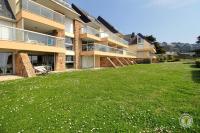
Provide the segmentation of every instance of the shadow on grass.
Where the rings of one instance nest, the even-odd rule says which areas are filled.
[[[192,80],[197,83],[200,83],[200,70],[193,70],[192,73]]]
[[[192,62],[183,62],[183,64],[195,64],[194,61],[190,61]]]
[[[192,64],[194,65],[190,65],[191,68],[198,68],[196,64]]]

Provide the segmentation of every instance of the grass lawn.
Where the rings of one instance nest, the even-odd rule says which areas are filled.
[[[164,64],[137,65],[116,69],[107,69],[95,71],[85,71],[57,74],[13,81],[5,82],[0,82],[0,133],[13,133],[22,132],[31,133],[64,132],[104,132],[158,132],[200,132],[200,69],[192,67],[190,64],[176,63],[168,63]],[[189,129],[182,128],[179,124],[179,117],[184,113],[189,113],[193,118],[193,126]]]

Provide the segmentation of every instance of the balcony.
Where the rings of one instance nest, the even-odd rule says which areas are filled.
[[[96,43],[94,44],[83,44],[82,49],[83,52],[82,53],[83,55],[87,55],[88,53],[86,52],[90,52],[89,54],[99,55],[110,56],[123,57],[127,57],[134,58],[136,54],[136,53],[121,49],[115,48],[105,45],[101,44],[96,44]],[[84,53],[85,52],[87,53]]]
[[[65,47],[64,42],[65,40],[66,39],[57,37],[39,33],[27,30],[26,30],[0,25],[0,48],[5,49],[21,50],[34,51],[38,51],[57,52],[65,52]],[[27,45],[28,44],[30,45]]]
[[[155,46],[153,45],[146,46],[144,45],[140,45],[137,47],[137,51],[149,51],[153,53],[156,53]]]
[[[56,0],[56,1],[65,6],[71,8],[71,6],[67,1],[69,0]]]
[[[100,35],[102,39],[102,41],[107,41],[107,42],[112,44],[117,45],[124,47],[126,47],[127,49],[128,45],[128,41],[125,40],[114,34],[109,32],[104,32],[106,33],[101,33],[101,35]]]
[[[35,2],[30,0],[20,0],[17,4],[17,12],[20,12],[21,10],[21,16],[28,19],[35,21],[37,21],[41,23],[47,23],[47,25],[53,25],[60,26],[59,28],[65,29],[64,28],[64,26],[65,16],[57,12]],[[19,17],[18,19],[20,19]]]
[[[96,29],[88,26],[83,26],[85,27],[81,28],[81,33],[80,38],[83,40],[89,41],[87,40],[96,41],[100,41],[101,40],[100,36],[100,32]]]

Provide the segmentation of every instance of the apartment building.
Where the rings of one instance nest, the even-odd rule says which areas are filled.
[[[74,50],[74,20],[79,18],[79,14],[72,9],[70,5],[66,2],[62,0],[33,0],[1,0],[0,3],[0,68],[0,75],[13,74],[28,77],[35,76],[34,66],[38,66],[43,65],[48,66],[48,69],[52,71],[63,71],[67,68],[73,68],[75,63],[74,60],[75,53]]]
[[[128,49],[128,42],[123,39],[118,31],[114,27],[101,17],[97,19],[75,5],[74,4],[70,5],[64,0],[0,0],[0,75],[12,74],[27,77],[31,77],[36,75],[35,67],[40,66],[44,66],[51,71],[64,71],[71,68],[78,69],[108,67],[118,67],[133,64],[135,57],[134,51],[130,52]]]
[[[78,14],[82,15],[80,17],[81,21],[75,25],[76,28],[80,30],[80,31],[77,36],[79,40],[76,42],[80,43],[78,45],[80,50],[81,50],[78,55],[78,52],[76,55],[80,63],[79,66],[81,68],[91,68],[110,67],[116,67],[133,64],[133,61],[135,57],[135,55],[134,51],[131,52],[127,50],[128,48],[128,42],[126,41],[117,34],[111,30],[108,25],[108,21],[107,23],[102,17],[98,17],[98,19],[97,19],[89,14],[85,11],[73,4],[72,3],[72,7]]]
[[[136,34],[138,35],[133,34],[128,36],[128,37],[125,38],[128,40],[129,40],[129,50],[132,51],[136,51],[136,61],[139,63],[146,63],[150,62],[148,63],[156,62],[157,57],[156,56],[156,50],[154,45],[145,38],[145,36],[144,36],[140,33]]]

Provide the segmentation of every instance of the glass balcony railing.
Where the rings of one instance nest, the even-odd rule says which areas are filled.
[[[85,27],[81,28],[81,34],[85,34],[85,33],[97,36],[98,37],[100,37],[100,32],[97,30],[93,28],[88,26],[83,26]]]
[[[126,45],[128,45],[128,41],[125,40],[114,34],[113,33],[105,32],[106,33],[101,33],[101,37],[103,38],[107,37],[111,39]]]
[[[67,0],[55,0],[61,4],[66,6],[67,7],[71,7],[71,6],[68,2]]]
[[[48,8],[33,1],[29,0],[20,0],[18,4],[16,5],[20,6],[18,10],[21,9],[26,10],[32,13],[34,13],[38,15],[42,16],[51,20],[59,23],[64,24],[65,16]]]
[[[108,52],[112,53],[126,55],[133,56],[137,55],[133,52],[131,52],[126,50],[115,48],[101,44],[83,44],[82,49],[82,51],[95,51]]]
[[[32,44],[48,46],[51,46],[65,48],[64,42],[65,40],[66,39],[62,38],[51,36],[48,35],[35,32],[21,29],[0,25],[0,40],[4,40],[15,41],[23,42]]]
[[[128,45],[128,41],[125,40],[121,38],[116,35],[113,34],[112,36],[110,33],[109,38],[111,38],[113,40],[117,41],[123,44]]]

